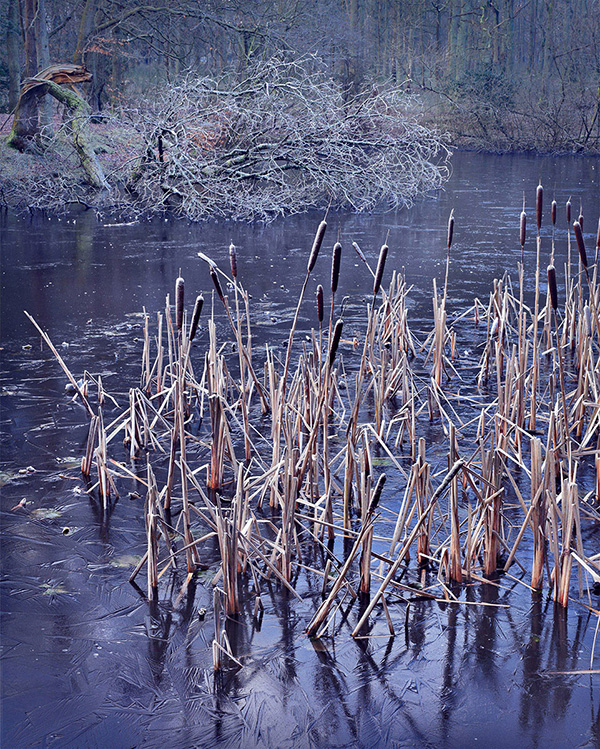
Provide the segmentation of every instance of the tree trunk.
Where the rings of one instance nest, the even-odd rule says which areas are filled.
[[[38,71],[36,34],[36,13],[37,9],[35,0],[24,0],[22,10],[25,56],[25,77],[34,77]],[[25,101],[21,99],[18,105],[19,112],[21,145],[17,146],[22,150],[36,137],[39,131],[38,113],[39,97],[26,97]],[[18,118],[15,113],[15,123]]]
[[[38,64],[40,69],[44,69],[50,67],[49,38],[46,11],[45,0],[37,0],[36,29],[36,47]],[[53,104],[51,95],[46,95],[40,100],[39,115],[39,123],[44,139],[52,137],[52,122]]]
[[[21,40],[19,28],[19,12],[17,0],[9,0],[8,19],[6,34],[7,34],[7,60],[9,80],[9,109],[12,111],[17,105],[21,86],[20,65],[20,44]]]
[[[73,63],[79,65],[83,64],[83,58],[86,45],[93,26],[93,21],[96,10],[96,4],[95,0],[86,0],[82,12],[75,52],[73,58]]]

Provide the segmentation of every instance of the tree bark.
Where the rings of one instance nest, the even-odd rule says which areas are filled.
[[[36,34],[36,13],[37,9],[35,0],[23,0],[22,13],[25,55],[25,77],[34,77],[38,71]],[[24,101],[22,97],[18,104],[18,111],[20,123],[20,135],[23,147],[36,137],[39,131],[38,113],[39,97],[26,97]],[[18,117],[15,113],[15,122]]]
[[[21,42],[19,27],[19,12],[17,0],[9,0],[8,19],[6,34],[7,34],[7,48],[9,83],[9,109],[12,111],[17,105],[21,84],[20,60]]]
[[[49,36],[47,22],[46,7],[45,0],[37,0],[36,27],[36,48],[38,65],[41,70],[50,67]],[[46,95],[40,100],[39,115],[39,125],[43,132],[44,139],[52,137],[52,117],[53,109],[51,96]]]

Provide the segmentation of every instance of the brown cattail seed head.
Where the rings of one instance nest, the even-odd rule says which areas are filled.
[[[583,266],[587,269],[588,265],[586,250],[585,248],[581,225],[579,221],[575,221],[573,224],[573,227],[580,257]]]
[[[557,215],[557,204],[556,200],[553,200],[551,206],[551,211],[552,225],[554,226],[556,225]]]
[[[580,213],[577,220],[580,225],[581,230],[583,231],[584,225],[584,218],[582,214],[583,213]]]
[[[540,230],[542,221],[543,195],[543,188],[540,182],[536,190],[536,223],[538,231]]]
[[[383,244],[380,251],[377,267],[374,280],[373,291],[374,297],[378,293],[381,283],[385,266],[386,259],[388,251],[388,247],[387,244]]]
[[[176,279],[175,290],[176,314],[176,326],[178,330],[181,330],[183,322],[184,296],[184,279],[180,276]]]
[[[526,214],[523,210],[520,215],[520,244],[522,248],[524,247],[526,234]]]
[[[335,358],[341,337],[343,326],[343,320],[338,319],[335,325],[333,333],[329,355],[329,366],[331,367]]]
[[[336,242],[333,248],[332,258],[331,275],[331,288],[332,294],[336,292],[338,285],[342,247],[340,243]]]
[[[192,341],[196,334],[198,326],[200,316],[203,305],[204,300],[202,295],[198,295],[196,299],[195,305],[193,311],[192,318],[189,335],[189,340]]]
[[[384,485],[386,481],[386,474],[382,473],[379,477],[369,506],[368,512],[373,513],[379,503]]]
[[[308,263],[307,268],[308,273],[312,272],[322,243],[325,231],[327,227],[327,223],[323,220],[319,225],[316,233]]]
[[[558,306],[558,298],[556,276],[556,270],[553,265],[549,265],[547,269],[548,283],[548,290],[552,307],[555,311]]]
[[[317,288],[316,297],[317,295],[317,311],[318,319],[319,323],[322,323],[324,318],[324,292],[323,288],[320,283]]]
[[[454,220],[453,211],[452,209],[449,219],[448,223],[447,242],[447,249],[449,250],[451,247],[453,238],[454,226]]]
[[[230,267],[231,267],[232,277],[237,280],[237,258],[236,249],[232,242],[229,247]]]
[[[570,226],[571,222],[571,203],[570,199],[569,199],[566,204],[566,217],[568,225]]]
[[[225,302],[223,293],[219,279],[216,271],[214,267],[210,265],[210,273],[214,286],[219,297],[223,303]]]

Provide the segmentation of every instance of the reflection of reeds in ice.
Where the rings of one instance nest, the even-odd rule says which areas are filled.
[[[146,564],[149,595],[156,595],[163,575],[185,558],[185,588],[198,567],[204,542],[216,537],[222,566],[215,579],[214,668],[235,662],[222,619],[239,615],[252,586],[257,617],[263,608],[261,581],[275,581],[296,596],[298,575],[317,576],[324,598],[307,629],[315,637],[329,630],[342,601],[362,595],[365,606],[352,634],[363,637],[366,622],[380,604],[391,634],[394,630],[385,598],[399,591],[457,601],[451,585],[484,580],[518,566],[533,591],[549,585],[558,604],[568,605],[573,565],[579,570],[580,583],[600,573],[600,560],[585,548],[582,530],[600,486],[600,338],[596,268],[589,266],[581,222],[573,223],[581,272],[571,275],[569,254],[564,275],[564,294],[559,294],[561,273],[553,263],[557,206],[551,206],[553,232],[545,307],[540,280],[543,189],[536,192],[536,268],[525,270],[526,214],[520,213],[519,293],[508,276],[495,280],[487,307],[478,301],[454,320],[447,312],[452,300],[448,277],[456,221],[450,214],[443,294],[434,286],[432,328],[420,342],[408,324],[408,290],[403,274],[393,270],[388,285],[383,284],[389,252],[387,241],[381,246],[375,272],[357,243],[354,248],[374,278],[361,341],[345,339],[344,309],[335,323],[335,298],[342,275],[342,245],[335,241],[331,257],[329,326],[325,321],[324,285],[316,286],[316,330],[299,343],[294,340],[301,307],[327,229],[323,220],[316,233],[281,361],[270,345],[261,363],[253,350],[249,296],[240,280],[236,246],[229,246],[230,278],[205,254],[213,287],[232,332],[236,354],[234,363],[218,340],[214,308],[205,326],[200,323],[204,297],[197,295],[188,327],[182,276],[176,280],[174,322],[168,298],[153,339],[146,314],[140,387],[130,389],[128,408],[104,427],[106,393],[98,379],[98,413],[90,407],[88,389],[77,382],[45,333],[41,331],[91,418],[81,469],[87,479],[95,466],[99,480],[88,489],[105,505],[119,481],[136,473],[108,458],[115,435],[124,432],[130,463],[146,462],[146,555],[132,577]],[[474,389],[464,402],[457,340],[471,318],[482,350]],[[435,472],[440,449],[428,443],[433,429],[443,436],[448,468]],[[533,306],[525,303],[525,277],[534,274]],[[585,495],[579,478],[593,470],[593,490]],[[324,557],[323,569],[309,563],[311,545]],[[345,554],[334,553],[337,541],[344,541]],[[477,412],[467,420],[465,401]]]

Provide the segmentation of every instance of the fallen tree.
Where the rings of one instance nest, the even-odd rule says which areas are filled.
[[[336,82],[326,76],[316,59],[300,61],[269,60],[249,69],[242,81],[225,74],[221,79],[187,77],[178,84],[164,90],[152,105],[131,112],[131,123],[139,129],[144,149],[133,169],[122,175],[133,204],[147,211],[170,209],[195,221],[211,214],[247,219],[301,211],[330,204],[363,212],[385,202],[390,208],[408,204],[419,193],[440,186],[447,176],[449,152],[440,134],[419,124],[418,102],[398,88],[372,88],[350,98]]]
[[[69,113],[67,120],[73,143],[81,165],[91,186],[95,188],[105,188],[109,187],[100,164],[90,143],[88,124],[91,110],[88,104],[76,91],[65,88],[60,84],[67,84],[72,86],[76,83],[87,82],[92,79],[91,74],[81,65],[62,64],[49,67],[24,82],[16,108],[11,131],[7,141],[8,145],[22,151],[26,150],[40,134],[37,103],[45,94],[49,94],[66,107]]]

